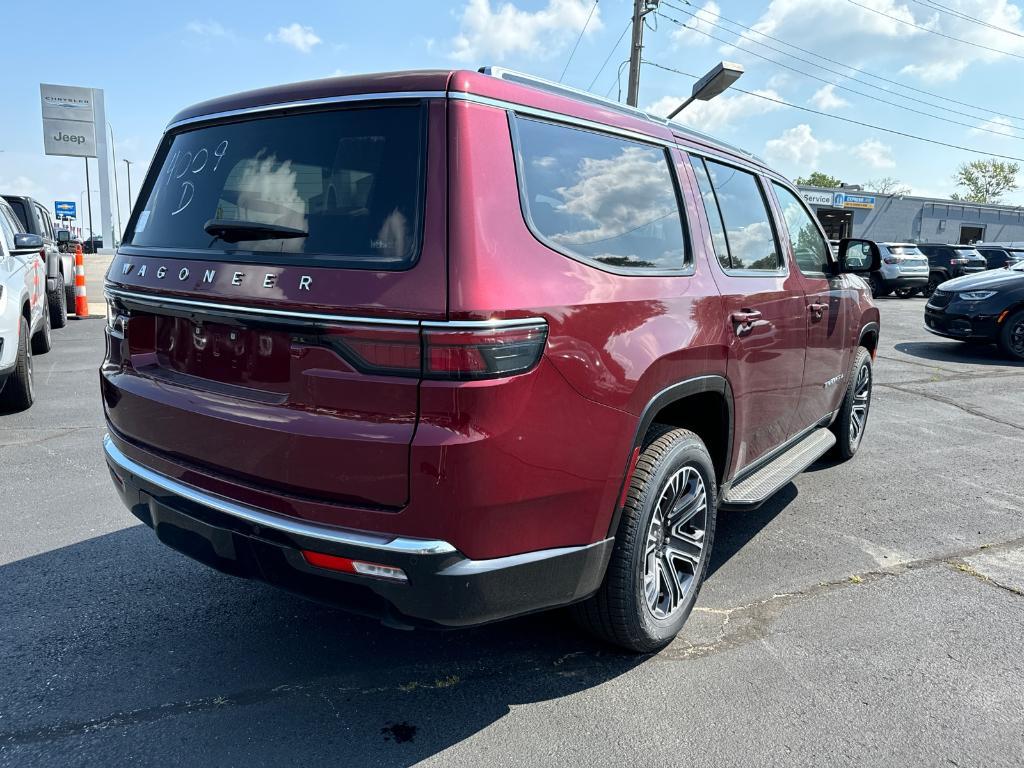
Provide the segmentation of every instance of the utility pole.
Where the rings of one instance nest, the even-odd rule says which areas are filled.
[[[636,107],[638,102],[641,59],[643,44],[644,17],[648,14],[657,10],[660,0],[634,0],[634,9],[632,19],[632,40],[630,52],[627,100],[627,105]]]
[[[118,241],[123,231],[121,221],[121,217],[119,195],[116,167],[116,154],[114,145],[115,141],[111,125],[107,122],[107,127],[110,131],[111,141],[112,169],[114,180],[115,199],[117,216]],[[111,242],[107,247],[114,247],[114,239],[112,236]]]

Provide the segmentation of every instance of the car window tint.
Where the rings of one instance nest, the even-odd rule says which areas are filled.
[[[5,206],[0,208],[0,227],[3,231],[3,236],[9,251],[15,249],[15,232],[20,228],[16,219],[14,219],[8,208]]]
[[[753,174],[709,160],[706,165],[724,222],[732,269],[776,271],[782,266],[765,200],[757,180]]]
[[[589,131],[518,117],[516,123],[522,200],[529,219],[540,239],[565,254],[605,265],[639,270],[681,270],[688,258],[675,184],[665,149]]]
[[[690,161],[696,176],[711,232],[713,246],[716,256],[723,267],[728,269],[731,265],[724,227],[709,175],[705,167],[703,159],[691,156]]]
[[[794,257],[800,271],[804,273],[824,273],[828,267],[830,250],[812,217],[799,198],[787,188],[777,183],[772,182],[785,220]]]
[[[20,222],[17,228],[17,231],[22,232],[27,232],[29,228],[27,212],[24,203],[20,200],[11,200],[9,203],[17,218]]]

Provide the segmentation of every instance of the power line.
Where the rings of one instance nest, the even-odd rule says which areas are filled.
[[[559,78],[558,82],[561,83],[580,43],[586,31],[600,0],[594,0],[593,4],[584,25],[579,34]]]
[[[975,47],[1004,55],[1011,56],[1020,59],[1024,59],[1024,55],[1018,54],[1003,50],[994,48],[949,35],[900,18],[876,9],[853,0],[846,0],[852,4],[863,9],[906,25],[940,37]]]
[[[684,23],[659,11],[659,15],[669,21],[689,30],[708,37],[721,43],[734,46],[751,55],[810,79],[829,85],[835,88],[867,98],[885,104],[896,107],[903,111],[913,113],[937,120],[969,128],[973,130],[991,133],[1003,137],[1024,140],[1024,137],[1009,133],[1004,130],[997,130],[937,115],[907,106],[902,103],[896,102],[837,83],[833,83],[826,79],[773,59],[702,30]],[[711,24],[690,14],[696,21]],[[927,104],[933,107],[938,106],[933,104]],[[979,119],[972,115],[966,116]],[[899,96],[906,99],[911,97]],[[764,44],[751,41],[760,45]]]
[[[853,119],[795,104],[760,93],[749,91],[733,86],[732,90],[760,99],[813,114],[904,137],[932,144],[976,154],[1014,161],[1024,162],[1024,157],[1011,156],[989,152],[925,137]],[[666,71],[685,76],[697,80],[699,76],[671,67],[648,60],[643,60],[644,63]]]
[[[718,14],[718,19],[817,58],[877,80],[891,84],[903,89],[930,96],[937,99],[994,115],[1020,120],[1024,120],[1024,116],[1000,112],[991,108],[975,105],[902,83],[836,60],[747,26]],[[786,52],[787,55],[815,66],[822,66],[814,62],[809,62]],[[666,1],[664,4],[681,12],[690,13]],[[692,7],[696,7],[688,0],[681,1]],[[697,9],[701,12],[716,15],[703,9]],[[842,73],[835,73],[854,79],[853,77]],[[886,90],[868,83],[863,84]],[[912,98],[901,94],[896,94],[906,98]],[[739,34],[734,31],[730,30],[730,34]]]
[[[632,22],[629,20],[625,25],[622,32],[605,59],[597,73],[587,87],[587,91],[591,91],[610,60],[621,43],[626,33],[630,28]]]
[[[928,9],[948,14],[965,21],[997,31],[1012,35],[1020,38],[1024,38],[1024,34],[1007,28],[992,24],[986,21],[969,16],[957,10],[941,4],[937,2],[922,2],[922,0],[913,0],[911,1]]]

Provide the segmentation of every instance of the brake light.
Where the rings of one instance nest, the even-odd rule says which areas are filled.
[[[502,327],[484,327],[480,329],[452,330],[426,327],[424,333],[425,365],[423,374],[426,378],[466,380],[502,377],[529,370],[538,362],[545,346],[547,333],[546,324],[541,323],[524,326]]]
[[[966,258],[961,258],[953,257],[949,260],[951,265],[965,265],[969,263],[969,260]]]
[[[412,376],[442,380],[473,380],[503,377],[527,371],[537,364],[546,345],[547,323],[534,321],[523,325],[497,326],[484,323],[463,325],[442,323],[395,327],[371,326],[348,326],[328,329],[318,341],[330,347],[364,373]],[[298,341],[318,343],[307,337],[299,337]]]
[[[900,261],[896,256],[887,256],[883,259],[884,263],[891,265],[896,264]]]
[[[45,248],[41,248],[39,252],[40,257],[45,264],[46,261],[46,250]]]

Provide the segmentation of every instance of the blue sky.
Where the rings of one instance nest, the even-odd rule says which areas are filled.
[[[85,186],[82,159],[43,156],[38,84],[43,82],[103,88],[118,157],[122,218],[128,218],[123,158],[132,159],[135,190],[168,119],[183,106],[219,95],[271,84],[370,71],[500,64],[557,80],[589,15],[590,21],[564,77],[568,84],[616,96],[616,70],[628,54],[628,33],[614,49],[631,13],[632,0],[600,0],[592,15],[593,0],[469,0],[374,3],[343,1],[278,3],[178,0],[174,4],[111,2],[63,5],[57,23],[48,7],[21,3],[5,8],[6,29],[49,29],[47,36],[11,35],[5,43],[7,67],[0,88],[5,117],[0,136],[0,191],[32,194],[50,207],[55,199],[78,199]],[[737,85],[751,91],[831,114],[998,154],[1024,157],[1024,100],[1020,86],[1024,68],[1023,7],[1005,0],[669,0],[645,34],[645,58],[688,72],[701,73],[723,58],[742,62],[748,71]],[[923,143],[785,107],[734,91],[682,113],[692,124],[757,153],[791,177],[820,168],[850,183],[895,176],[916,194],[943,196],[955,191],[951,177],[956,165],[979,155]],[[642,73],[640,106],[664,113],[690,91],[691,79],[647,66]],[[730,25],[724,18],[918,90],[903,89],[814,58]],[[722,26],[815,62],[809,65],[740,39],[745,51],[706,37],[738,40]],[[911,113],[906,106],[965,123],[959,126]],[[802,75],[752,55],[749,50],[804,71]],[[926,32],[904,22],[970,41],[969,45]],[[843,89],[854,89],[897,103],[894,107]],[[1024,191],[1009,194],[1004,201],[1024,205]],[[700,30],[680,28],[669,16]],[[62,41],[57,29],[75,30]]]

